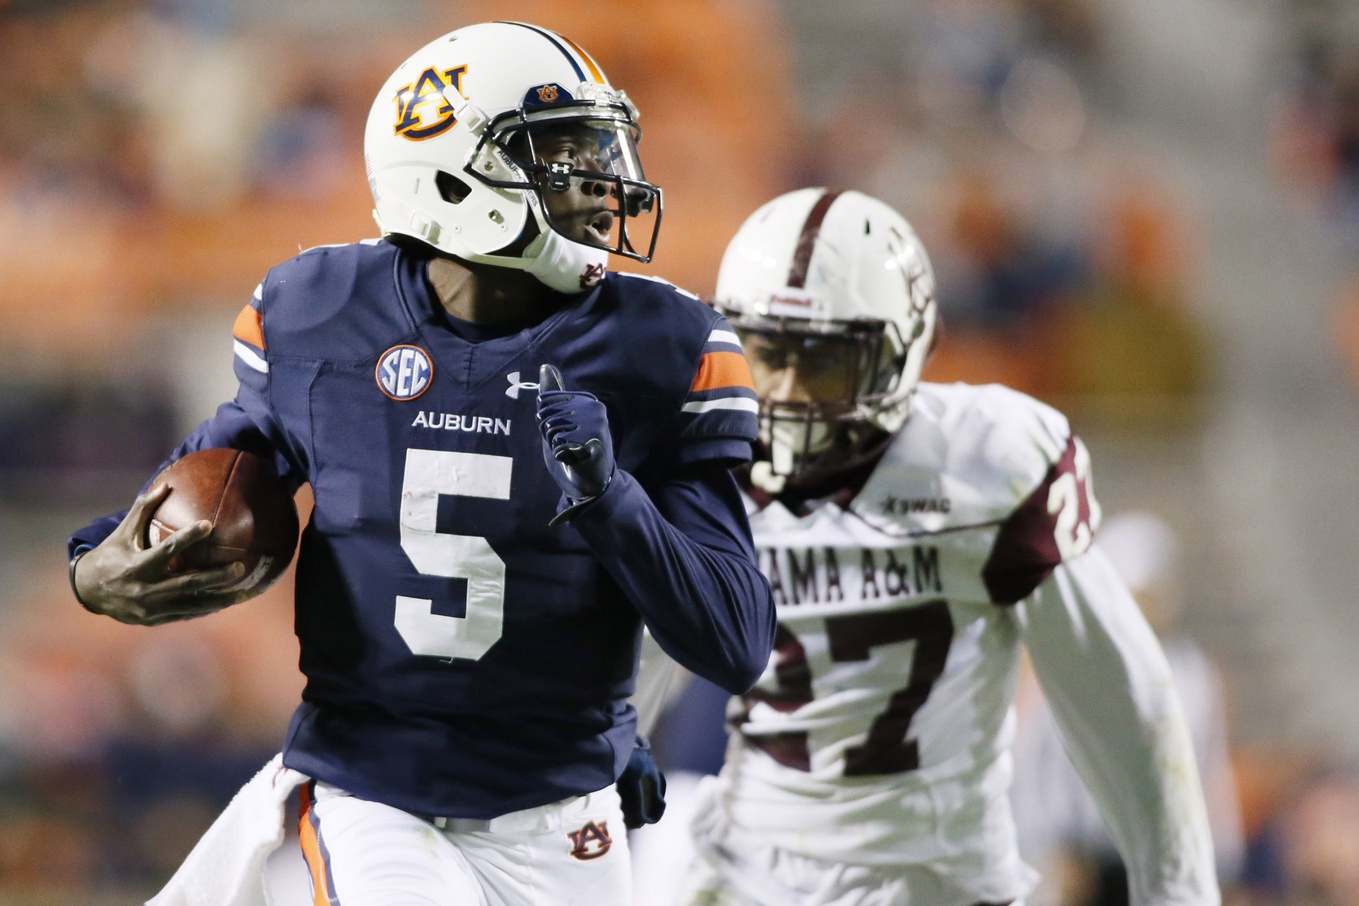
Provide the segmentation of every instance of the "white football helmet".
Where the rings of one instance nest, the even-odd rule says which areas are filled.
[[[535,26],[511,21],[466,26],[432,41],[400,65],[379,91],[368,116],[364,144],[366,169],[375,204],[374,216],[384,234],[412,237],[443,253],[469,261],[525,270],[558,292],[577,293],[602,279],[609,252],[645,262],[652,258],[661,212],[661,189],[645,181],[637,151],[637,110],[624,93],[613,88],[592,58],[567,38]],[[553,217],[543,193],[588,193],[590,222],[563,223]],[[546,136],[554,136],[554,150],[545,153],[540,146]]]
[[[887,204],[859,192],[809,188],[781,195],[756,210],[742,225],[726,249],[718,274],[714,303],[741,337],[760,396],[761,434],[774,475],[805,477],[823,467],[847,437],[850,445],[875,430],[892,433],[902,426],[934,340],[938,316],[934,296],[934,273],[923,246],[908,221]]]

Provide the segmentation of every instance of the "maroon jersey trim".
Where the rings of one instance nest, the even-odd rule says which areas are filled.
[[[982,577],[992,602],[1009,607],[1026,597],[1043,582],[1063,559],[1057,540],[1059,508],[1054,511],[1052,501],[1053,486],[1064,475],[1071,475],[1076,485],[1077,523],[1091,525],[1093,496],[1088,478],[1077,471],[1077,441],[1074,435],[1069,438],[1062,456],[1049,470],[1040,484],[1001,525],[990,555],[983,569]]]

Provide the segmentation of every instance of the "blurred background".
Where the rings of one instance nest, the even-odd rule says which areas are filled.
[[[1175,659],[1213,793],[1224,887],[1232,903],[1359,904],[1359,657],[1359,448],[1359,4],[1348,0],[671,0],[666,3],[396,0],[0,0],[0,888],[0,904],[137,904],[161,885],[234,790],[277,749],[300,687],[287,580],[261,598],[208,619],[146,631],[85,615],[68,589],[63,537],[96,516],[123,508],[181,435],[232,394],[230,324],[268,268],[310,246],[375,236],[361,160],[362,125],[374,93],[395,65],[432,37],[482,19],[519,18],[559,30],[585,46],[641,108],[647,175],[666,189],[665,228],[651,272],[706,295],[726,241],[749,211],[777,193],[808,184],[859,188],[895,204],[916,226],[935,261],[946,334],[927,378],[1006,383],[1064,409],[1090,448],[1106,518],[1126,517],[1119,560]],[[1025,837],[1049,877],[1034,902],[1078,906],[1117,901],[1117,865],[1075,805]],[[1023,772],[1051,766],[1040,694],[1025,687],[1017,797],[1066,782]],[[693,688],[658,730],[657,755],[675,773],[706,771],[711,760],[676,743],[687,712],[711,719]]]

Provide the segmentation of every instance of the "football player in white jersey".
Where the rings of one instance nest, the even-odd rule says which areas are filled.
[[[761,447],[743,485],[761,567],[772,584],[779,622],[775,653],[756,688],[730,702],[731,739],[723,771],[699,786],[692,827],[698,856],[679,895],[685,906],[889,906],[965,906],[1012,903],[1026,897],[1037,876],[1020,858],[1009,798],[1017,666],[1027,648],[1074,763],[1095,798],[1128,867],[1132,904],[1218,904],[1211,841],[1189,736],[1165,657],[1138,608],[1094,540],[1100,519],[1087,451],[1060,413],[1025,395],[998,385],[931,384],[918,381],[938,326],[931,265],[911,225],[888,205],[856,192],[804,188],[769,201],[745,222],[724,253],[714,302],[742,340],[760,401]]]

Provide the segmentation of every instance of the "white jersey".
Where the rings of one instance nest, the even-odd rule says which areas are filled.
[[[1081,660],[1082,654],[1056,639],[1080,621],[1115,628],[1129,654],[1107,660],[1135,662],[1121,674],[1111,667],[1115,687],[1156,684],[1165,662],[1131,599],[1098,551],[1088,553],[1101,514],[1091,489],[1089,457],[1063,415],[1006,387],[920,384],[909,420],[852,501],[821,500],[799,517],[777,502],[750,506],[751,527],[763,570],[770,579],[780,622],[774,657],[756,687],[731,705],[732,743],[714,800],[720,815],[698,823],[699,845],[720,848],[726,828],[804,857],[842,864],[905,868],[924,866],[945,880],[943,898],[961,904],[1006,902],[1025,895],[1037,878],[1019,857],[1008,796],[1018,660],[1030,633],[1030,610],[1050,612],[1039,632],[1035,661]],[[1163,902],[1211,902],[1217,890],[1185,847],[1212,847],[1194,826],[1191,753],[1188,817],[1131,816],[1126,831],[1155,838],[1144,861],[1193,862],[1191,870],[1151,866],[1134,878]],[[1168,716],[1158,705],[1133,719],[1165,744],[1131,743],[1150,759],[1183,758],[1188,750],[1173,700]],[[1047,690],[1075,737],[1105,733],[1099,707]],[[1161,780],[1104,763],[1112,788],[1132,785],[1134,799]],[[1088,620],[1079,616],[1089,597],[1114,601]],[[1123,757],[1069,738],[1092,758]],[[1106,791],[1101,801],[1123,809],[1125,795]],[[1095,667],[1087,679],[1108,679]]]

